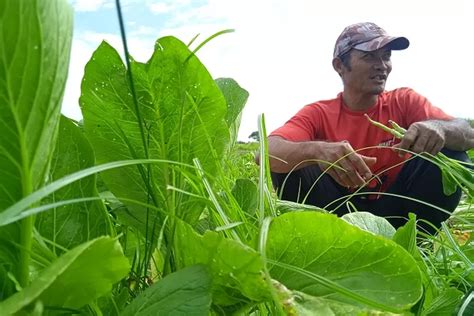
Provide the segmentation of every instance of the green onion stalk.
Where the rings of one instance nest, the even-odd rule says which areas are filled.
[[[424,157],[432,162],[439,167],[442,173],[443,193],[448,196],[456,192],[457,187],[460,187],[467,196],[472,199],[474,196],[474,168],[472,168],[474,164],[461,162],[451,158],[440,152],[435,155],[432,155],[428,153],[424,153]],[[366,117],[374,126],[378,127],[391,134],[401,140],[406,132],[406,129],[402,127],[390,119],[389,122],[392,127],[389,127],[381,123],[371,119],[367,114]]]

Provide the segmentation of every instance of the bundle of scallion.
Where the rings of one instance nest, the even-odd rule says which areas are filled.
[[[453,159],[440,152],[435,155],[432,155],[428,153],[424,153],[420,156],[430,161],[438,166],[442,173],[443,191],[445,195],[450,195],[454,193],[458,185],[470,199],[474,198],[474,164],[472,163],[464,162]],[[367,119],[374,125],[390,133],[399,139],[402,139],[406,131],[406,129],[400,126],[394,121],[388,120],[392,127],[391,128],[381,123],[371,119],[368,115],[366,115]]]

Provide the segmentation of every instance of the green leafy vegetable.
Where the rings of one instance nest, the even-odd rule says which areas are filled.
[[[45,181],[54,147],[64,86],[66,81],[72,35],[72,9],[66,0],[41,1],[37,0],[0,1],[0,128],[2,132],[0,139],[0,210],[3,210],[42,186]],[[32,232],[34,220],[31,216],[18,224],[14,224],[0,233],[0,279],[7,280],[6,273],[10,271],[23,287],[29,283],[29,268]],[[7,290],[2,296],[8,295],[11,291]]]
[[[324,296],[329,299],[355,304],[354,298],[359,304],[364,303],[378,309],[396,312],[410,308],[420,297],[422,292],[420,272],[413,258],[401,247],[387,239],[361,230],[330,214],[311,212],[287,213],[273,220],[268,235],[267,246],[267,257],[273,260],[274,265],[270,271],[271,275],[292,290],[297,290],[316,297]],[[288,264],[299,269],[289,269]],[[308,273],[299,273],[300,269]]]
[[[54,242],[53,247],[57,244],[68,249],[99,236],[106,235],[110,230],[108,226],[109,222],[104,205],[101,201],[92,201],[90,202],[76,203],[54,209],[39,214],[36,221],[36,227],[42,236],[47,238]],[[53,156],[50,180],[56,180],[72,173],[94,165],[94,155],[91,147],[80,128],[68,118],[61,117],[56,148]],[[95,174],[75,182],[64,188],[57,191],[44,200],[43,204],[85,197],[98,197],[96,186]]]
[[[257,188],[255,184],[251,181],[247,179],[237,179],[233,188],[232,189],[232,194],[238,203],[241,209],[251,216],[255,214],[257,207]]]
[[[26,288],[0,303],[0,309],[6,316],[17,312],[40,299],[44,306],[77,309],[110,291],[113,284],[117,282],[129,272],[129,261],[124,257],[120,244],[115,240],[109,237],[100,237],[80,245],[64,254],[46,269]]]
[[[295,309],[300,316],[324,315],[327,316],[350,315],[395,315],[390,313],[383,313],[379,311],[344,303],[321,297],[316,297],[308,295],[304,293],[295,291],[294,294],[294,301]]]
[[[196,264],[205,264],[209,266],[213,281],[213,304],[228,306],[244,303],[248,303],[251,301],[259,302],[267,300],[271,297],[265,281],[263,278],[263,262],[261,256],[252,249],[238,242],[227,239],[215,232],[208,231],[202,236],[193,231],[191,227],[183,222],[177,220],[176,233],[176,243],[177,259],[181,267],[190,266]]]
[[[227,104],[227,113],[225,119],[229,130],[230,136],[230,141],[232,145],[236,142],[242,114],[242,111],[247,101],[249,94],[248,92],[240,87],[236,81],[230,78],[220,78],[216,80],[216,83],[220,89],[224,96]]]
[[[343,219],[347,222],[366,231],[391,239],[395,233],[395,229],[385,218],[374,215],[372,213],[359,211],[346,214],[341,217]]]
[[[430,305],[424,310],[425,315],[436,316],[441,316],[453,314],[453,310],[454,311],[458,305],[463,295],[461,291],[453,288],[449,288],[444,291],[432,301]]]
[[[94,148],[98,163],[122,159],[155,158],[191,164],[193,158],[199,158],[206,172],[213,174],[220,163],[220,158],[229,139],[225,118],[227,107],[226,102],[220,90],[205,68],[186,46],[174,37],[165,37],[157,41],[154,54],[146,64],[132,61],[131,65],[138,102],[138,110],[143,121],[139,122],[125,68],[117,52],[105,42],[100,45],[87,65],[82,85],[81,106],[84,116],[84,126],[86,133]],[[185,191],[190,190],[184,176],[186,171],[183,167],[176,169],[171,165],[165,163],[160,166],[123,168],[104,173],[103,178],[108,188],[117,196],[150,203],[162,209],[166,213],[173,213],[191,223],[196,222],[203,209],[202,200],[174,191],[168,190],[168,185]],[[133,214],[135,224],[146,235],[145,224],[157,216],[144,207],[126,203]]]
[[[440,151],[435,156],[427,154],[424,157],[438,166],[442,173],[443,193],[448,196],[456,192],[458,185],[468,195],[472,198],[474,195],[474,168],[467,168],[463,164],[456,160],[448,157]],[[373,120],[366,114],[367,119],[374,125],[390,133],[401,140],[406,130],[401,127],[394,121],[389,121],[393,128],[386,126],[379,122]],[[474,165],[470,164],[473,167]]]
[[[136,298],[133,301],[121,314],[122,316],[135,315],[141,315],[145,316],[152,315],[208,315],[211,303],[211,277],[206,267],[202,265],[194,265],[171,274],[153,285]]]

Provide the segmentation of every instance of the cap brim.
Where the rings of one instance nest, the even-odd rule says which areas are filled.
[[[404,37],[398,37],[382,36],[374,39],[357,45],[353,47],[358,50],[367,51],[374,51],[383,47],[387,47],[392,50],[402,50],[408,48],[410,43],[408,39]]]

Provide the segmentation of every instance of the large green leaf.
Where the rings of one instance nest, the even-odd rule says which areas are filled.
[[[128,81],[127,72],[117,52],[105,42],[100,45],[86,66],[80,102],[84,117],[84,125],[86,133],[94,148],[98,163],[124,159],[149,157],[184,163],[192,165],[192,158],[198,158],[207,173],[215,174],[229,137],[225,120],[226,110],[226,102],[220,90],[205,68],[197,58],[182,42],[173,37],[165,37],[157,41],[154,54],[146,64],[132,61],[131,65],[139,110],[135,106],[131,86]],[[191,223],[196,222],[203,208],[203,204],[197,204],[199,200],[175,190],[167,190],[169,185],[187,191],[191,189],[184,177],[185,168],[181,167],[177,170],[172,164],[164,164],[160,166],[130,167],[104,173],[103,178],[110,190],[117,196],[152,204],[161,208],[163,212],[171,212]],[[144,207],[127,203],[135,222],[143,231],[145,223],[150,221],[151,216]]]
[[[408,222],[403,226],[398,228],[393,236],[393,241],[403,247],[416,261],[422,273],[422,277],[423,283],[425,287],[425,302],[427,299],[427,294],[433,291],[437,292],[438,290],[436,285],[431,280],[428,272],[428,268],[421,254],[420,250],[417,246],[416,214],[410,213]]]
[[[204,264],[209,267],[213,281],[213,304],[225,306],[230,306],[236,304],[240,304],[252,301],[257,302],[264,301],[270,299],[271,295],[262,274],[264,267],[262,258],[256,251],[236,241],[225,238],[216,232],[208,231],[203,235],[198,234],[187,224],[181,221],[177,221],[176,224],[175,247],[177,254],[176,259],[181,267],[184,267],[196,264]]]
[[[381,316],[385,315],[390,316],[395,316],[391,313],[386,313],[357,306],[321,297],[314,297],[301,292],[295,292],[293,300],[294,300],[293,306],[298,316],[311,316],[315,315],[334,316],[341,315],[339,316],[352,315],[376,315]]]
[[[421,260],[421,256],[419,250],[416,245],[417,230],[416,229],[416,218],[415,214],[411,213],[409,215],[409,221],[403,226],[397,229],[395,234],[393,236],[393,240],[400,245],[405,249],[414,257]]]
[[[0,129],[2,133],[0,140],[0,212],[44,184],[54,147],[61,102],[67,74],[72,33],[72,9],[66,0],[41,1],[37,0],[19,0],[17,1],[0,1]],[[15,224],[0,229],[0,284],[5,280],[5,271],[11,271],[23,283],[27,282],[25,264],[29,249],[28,242],[32,225],[32,219],[26,219],[23,224]],[[20,255],[14,244],[21,244],[25,254]],[[12,256],[17,260],[9,262]],[[0,295],[6,297],[8,291]],[[23,236],[22,240],[17,239]]]
[[[18,253],[13,241],[17,241],[20,240],[20,225],[18,222],[4,227],[0,227],[0,300],[4,299],[14,292],[15,290],[14,284],[7,275],[8,275],[8,272],[15,271],[15,266],[19,259]]]
[[[47,238],[62,247],[69,249],[89,240],[109,233],[108,225],[109,219],[102,201],[91,201],[59,207],[39,214],[36,221],[36,226],[41,235]],[[94,153],[82,130],[72,121],[65,117],[61,117],[59,131],[56,148],[53,156],[50,174],[50,179],[54,181],[74,172],[94,165]],[[77,198],[98,196],[96,188],[96,177],[93,175],[75,182],[57,191],[42,202],[45,204]]]
[[[381,316],[386,314],[374,310],[325,298],[312,296],[298,291],[291,291],[282,284],[272,278],[272,282],[276,295],[276,297],[285,314],[290,315],[308,316],[317,315],[331,316],[340,315],[379,315]],[[389,313],[388,314],[393,316],[395,314]]]
[[[424,290],[422,302],[419,304],[418,309],[419,309],[428,315],[442,315],[449,310],[453,310],[463,293],[449,287],[449,284],[444,282],[439,282],[439,279],[442,275],[434,269],[432,265],[427,265],[426,260],[422,254],[417,246],[417,241],[416,218],[415,214],[411,213],[409,215],[409,221],[403,226],[398,229],[392,239],[406,249],[415,259],[422,274],[422,279]]]
[[[136,298],[132,302],[123,312],[121,316],[136,315],[141,315],[145,316],[152,315],[208,315],[211,303],[211,277],[206,267],[202,265],[194,265],[171,274],[156,283],[146,290]]]
[[[218,78],[216,82],[223,94],[225,98],[227,105],[227,113],[225,118],[230,134],[230,140],[233,145],[236,142],[240,125],[241,118],[243,109],[247,101],[249,94],[246,90],[240,87],[236,81],[230,78]]]
[[[237,179],[233,188],[232,189],[232,194],[238,203],[241,209],[245,212],[250,216],[254,216],[256,211],[258,202],[257,199],[258,194],[257,190],[257,186],[251,181],[247,179]]]
[[[416,303],[422,293],[421,279],[420,272],[415,261],[402,247],[387,239],[359,229],[349,224],[333,215],[315,212],[287,213],[273,220],[268,233],[267,248],[267,257],[275,261],[298,268],[296,269],[283,268],[277,265],[273,266],[270,272],[273,278],[277,279],[290,289],[300,291],[310,295],[355,304],[360,304],[363,298],[364,303],[379,308],[390,310],[406,310]],[[309,273],[301,273],[298,269],[302,269]],[[316,275],[316,278],[308,277],[308,274]],[[350,300],[347,293],[352,295]]]
[[[424,315],[436,316],[453,315],[453,311],[454,311],[461,301],[463,294],[464,293],[454,288],[448,288],[439,294],[424,310]]]
[[[113,284],[117,282],[129,272],[129,262],[123,255],[121,247],[118,241],[109,237],[100,237],[78,246],[67,252],[45,270],[26,288],[0,303],[0,310],[3,314],[8,315],[18,312],[38,300],[46,306],[60,308],[71,308],[76,309],[109,292]]]
[[[371,213],[359,211],[355,212],[348,213],[342,216],[342,219],[349,223],[366,231],[391,239],[395,233],[395,229],[385,218],[377,216]]]

